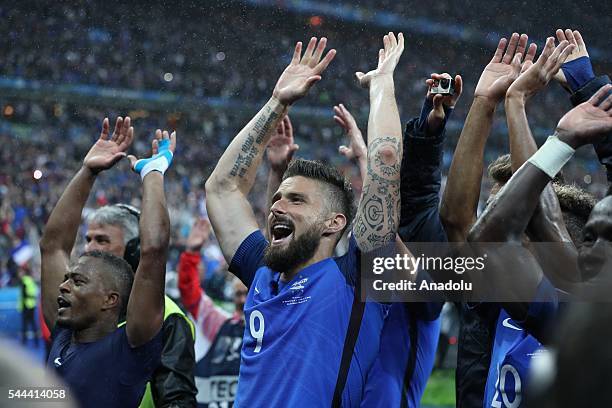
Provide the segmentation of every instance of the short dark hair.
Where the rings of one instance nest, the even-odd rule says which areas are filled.
[[[103,271],[111,280],[105,280],[105,284],[109,286],[114,290],[119,292],[121,300],[121,305],[119,317],[121,319],[125,318],[127,311],[127,306],[134,279],[134,273],[129,263],[122,258],[107,252],[97,250],[85,252],[79,258],[86,257],[98,259],[103,262],[109,268]]]
[[[291,177],[300,176],[319,181],[325,186],[329,209],[334,212],[342,213],[347,218],[347,226],[351,223],[355,214],[354,200],[353,192],[349,182],[345,178],[336,168],[319,161],[300,159],[295,159],[289,165],[283,176],[283,181]]]
[[[594,196],[583,189],[574,184],[566,184],[562,173],[560,172],[553,180],[553,187],[559,201],[566,227],[574,243],[579,244],[582,239],[582,232],[584,227],[593,208],[597,201]],[[506,154],[499,157],[488,166],[488,175],[496,182],[502,185],[506,184],[512,176],[512,171],[511,158],[510,154]]]
[[[495,160],[488,166],[488,173],[489,177],[499,184],[503,185],[507,183],[513,175],[511,158],[511,154],[505,154],[500,156]],[[559,172],[554,179],[555,182],[561,183],[565,182],[562,172]]]

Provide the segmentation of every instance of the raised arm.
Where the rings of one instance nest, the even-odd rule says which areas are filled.
[[[364,180],[367,170],[367,148],[362,133],[357,124],[353,116],[343,104],[334,106],[334,119],[338,125],[340,125],[344,131],[348,140],[348,146],[344,145],[339,146],[339,153],[348,159],[356,161],[359,168],[360,176],[362,181]]]
[[[312,86],[321,79],[320,75],[335,56],[335,50],[331,50],[322,58],[327,39],[322,38],[317,45],[317,39],[313,37],[302,56],[302,42],[297,42],[291,62],[280,77],[270,99],[256,115],[234,139],[221,157],[206,183],[207,209],[214,230],[225,258],[229,264],[242,241],[258,228],[252,208],[247,200],[247,196],[252,187],[258,168],[262,160],[268,142],[283,116],[287,113],[290,105],[305,95]]]
[[[299,149],[299,145],[294,143],[293,127],[289,116],[285,115],[282,120],[277,126],[276,131],[270,139],[267,146],[266,152],[267,158],[270,168],[267,185],[266,194],[266,208],[270,208],[273,196],[282,182],[282,178],[295,152]]]
[[[545,48],[535,63],[532,62],[537,47],[534,43],[530,45],[525,62],[521,69],[522,73],[506,92],[505,105],[508,124],[512,168],[515,172],[526,160],[538,150],[528,124],[525,108],[526,102],[545,87],[559,70],[562,64],[575,47],[567,41],[562,41],[556,48],[554,38],[549,37],[546,42]],[[515,56],[514,66],[518,69],[520,56]]]
[[[528,60],[523,64],[522,72],[519,77],[509,88],[506,97],[505,104],[508,127],[512,168],[513,172],[517,171],[537,150],[537,146],[531,132],[527,119],[525,107],[528,100],[547,85],[575,47],[567,41],[562,41],[556,48],[554,44],[554,38],[549,37],[542,53],[535,64],[531,62],[536,49],[534,43],[530,47],[528,53]],[[538,235],[538,238],[547,241],[569,241],[570,237],[562,218],[560,206],[552,185],[548,185],[545,189],[541,197],[540,207],[532,221],[532,232]]]
[[[556,134],[545,143],[513,176],[497,195],[471,231],[470,236],[478,238],[482,242],[501,242],[500,231],[495,224],[510,223],[509,229],[503,234],[512,234],[518,243],[520,236],[525,230],[538,203],[539,197],[542,191],[568,160],[572,157],[574,150],[583,145],[598,141],[608,132],[612,130],[612,95],[608,95],[612,89],[612,85],[606,85],[599,90],[589,101],[582,103],[563,116],[557,125]]]
[[[596,77],[592,67],[591,62],[586,45],[579,31],[567,29],[563,30],[557,28],[556,35],[558,40],[562,41],[566,40],[575,46],[572,52],[555,76],[556,80],[571,93],[570,101],[575,106],[589,99],[601,86],[611,83],[610,78],[606,75]],[[601,140],[593,144],[601,164],[605,166],[609,185],[608,195],[612,193],[612,134],[608,134]]]
[[[178,271],[178,286],[180,293],[181,301],[184,306],[197,320],[198,316],[198,306],[203,295],[203,291],[200,281],[201,278],[198,269],[201,262],[200,253],[202,247],[208,240],[211,227],[207,219],[197,219],[192,226],[185,245],[185,250],[180,256]]]
[[[362,86],[369,89],[370,97],[370,112],[368,124],[368,138],[367,169],[363,182],[362,194],[357,211],[353,232],[360,249],[367,252],[394,241],[399,227],[400,193],[400,170],[402,155],[402,135],[400,119],[395,97],[393,74],[404,48],[404,38],[401,32],[396,40],[394,33],[383,36],[384,49],[379,50],[378,68],[365,74],[359,72],[355,74]]]
[[[178,268],[178,286],[180,291],[182,303],[200,326],[202,333],[211,343],[214,340],[221,326],[226,322],[230,315],[214,303],[201,286],[199,268],[202,262],[200,254],[201,248],[208,240],[211,229],[210,223],[205,219],[198,219],[193,225],[186,242],[186,249],[180,256]]]
[[[449,172],[440,210],[441,218],[450,242],[463,242],[476,218],[476,213],[479,199],[484,163],[484,149],[492,126],[494,114],[498,103],[502,101],[508,88],[519,74],[511,64],[516,54],[524,55],[528,38],[526,34],[519,35],[514,33],[509,42],[504,37],[500,40],[496,51],[491,61],[485,68],[479,80],[474,93],[474,99],[464,124],[453,158]]]
[[[400,234],[403,240],[407,242],[431,242],[446,241],[447,238],[439,217],[439,195],[441,184],[441,167],[446,124],[462,92],[462,79],[460,75],[455,75],[455,83],[453,95],[431,94],[434,84],[444,78],[451,79],[450,75],[433,73],[425,82],[428,90],[419,116],[410,120],[405,127],[401,173],[401,201]]]
[[[152,158],[138,160],[133,156],[129,156],[133,170],[141,175],[143,186],[143,195],[139,229],[141,253],[128,303],[126,331],[129,343],[133,348],[150,341],[162,327],[164,315],[165,276],[170,230],[170,225],[164,189],[164,174],[171,164],[176,144],[176,132],[169,135],[167,131],[162,131],[158,129],[152,142]]]
[[[528,328],[539,338],[543,337],[542,324],[546,318],[531,315],[531,300],[554,300],[550,285],[542,281],[542,266],[531,253],[522,247],[521,238],[535,210],[542,192],[579,146],[598,140],[608,131],[612,130],[612,96],[605,97],[612,87],[603,88],[591,99],[568,112],[559,122],[556,133],[518,170],[496,196],[472,229],[468,237],[469,242],[491,242],[512,241],[515,245],[507,245],[500,250],[488,251],[487,276],[499,288],[503,288],[503,306],[518,321],[525,320]],[[535,293],[548,286],[544,299]],[[506,223],[512,235],[497,226]],[[574,261],[560,267],[567,268],[576,262]],[[516,293],[518,297],[512,298],[512,293]],[[476,245],[476,249],[484,249]]]
[[[108,118],[104,119],[100,137],[91,148],[85,158],[82,166],[67,186],[50,215],[44,229],[40,244],[41,254],[42,306],[45,322],[49,328],[53,329],[57,316],[57,297],[59,293],[59,286],[62,282],[66,273],[71,252],[75,242],[81,220],[82,212],[98,174],[102,171],[110,168],[126,155],[125,151],[133,141],[133,129],[130,125],[130,117],[123,118],[119,117],[116,122],[114,133],[110,135]]]

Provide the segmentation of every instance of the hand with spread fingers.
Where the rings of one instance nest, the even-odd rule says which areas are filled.
[[[583,145],[596,142],[602,139],[608,133],[612,131],[612,85],[608,84],[602,87],[587,101],[575,107],[563,116],[559,121],[556,129],[559,139],[563,141],[575,149]]]
[[[522,65],[526,63],[529,65],[535,55],[535,48],[531,46],[526,54],[528,38],[526,34],[513,33],[509,41],[505,38],[500,39],[495,53],[491,61],[485,68],[479,80],[474,93],[475,98],[481,97],[488,99],[496,104],[503,100],[510,85],[516,80],[520,73]]]
[[[353,116],[343,104],[334,106],[334,119],[337,124],[342,127],[347,137],[349,142],[348,146],[342,144],[339,148],[339,153],[346,157],[347,159],[359,161],[361,158],[365,158],[367,154],[367,148],[361,131],[358,127],[356,122]]]
[[[159,172],[163,175],[170,166],[172,162],[174,153],[176,146],[176,132],[172,132],[172,134],[165,130],[163,132],[158,128],[152,141],[152,155],[150,158],[142,159],[138,159],[132,155],[128,156],[133,171],[140,174],[143,181],[146,175],[153,171]]]
[[[377,68],[365,74],[362,72],[356,72],[356,76],[361,86],[365,88],[369,88],[372,80],[378,77],[390,77],[392,80],[394,71],[404,50],[404,38],[403,33],[399,33],[397,39],[393,31],[383,37],[384,50],[380,48]]]
[[[586,45],[579,31],[568,29],[556,29],[556,35],[558,42],[567,41],[574,46],[572,51],[566,59],[561,68],[554,76],[554,79],[560,83],[564,88],[571,92],[573,84],[574,91],[584,85],[590,79],[594,77],[593,71]],[[573,82],[571,85],[568,80]]]
[[[561,66],[576,47],[567,41],[561,41],[555,48],[555,41],[553,37],[549,37],[546,42],[544,49],[535,63],[530,62],[523,64],[522,72],[520,75],[509,88],[507,94],[518,96],[527,100],[546,86],[556,73],[560,71]],[[519,66],[520,56],[516,54],[513,66]]]
[[[268,143],[266,152],[268,161],[272,170],[281,174],[285,171],[295,152],[299,149],[299,145],[295,144],[294,141],[293,129],[291,121],[287,114],[278,125],[275,133],[270,139]]]
[[[110,129],[108,117],[104,119],[101,133],[99,138],[89,151],[83,161],[84,166],[95,174],[108,169],[115,165],[121,158],[126,157],[125,152],[132,143],[134,138],[134,130],[131,126],[131,120],[129,116],[124,118],[120,117],[117,118],[114,130],[112,136],[108,134]]]
[[[446,118],[446,111],[454,108],[461,95],[463,84],[461,75],[456,75],[454,79],[454,91],[452,95],[433,94],[431,93],[432,87],[444,78],[451,79],[451,76],[447,73],[440,74],[436,73],[432,73],[430,78],[425,81],[427,86],[427,92],[426,99],[433,105],[433,109],[429,113],[427,117],[427,124],[426,131],[430,134],[438,134],[443,126]]]
[[[325,37],[321,38],[317,46],[317,37],[312,37],[303,55],[302,54],[302,43],[298,42],[295,47],[293,57],[290,63],[281,75],[273,91],[273,96],[284,105],[290,105],[300,98],[304,97],[312,86],[321,79],[321,74],[325,70],[336,54],[336,50],[332,49],[323,57],[327,42]]]

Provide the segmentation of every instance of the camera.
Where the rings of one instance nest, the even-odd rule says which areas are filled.
[[[435,80],[430,92],[434,95],[438,94],[447,95],[454,95],[454,78],[447,78],[445,77],[438,80]]]

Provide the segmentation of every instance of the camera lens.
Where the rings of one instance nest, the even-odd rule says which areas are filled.
[[[450,82],[448,78],[444,78],[440,80],[440,86],[443,88],[448,88]]]

